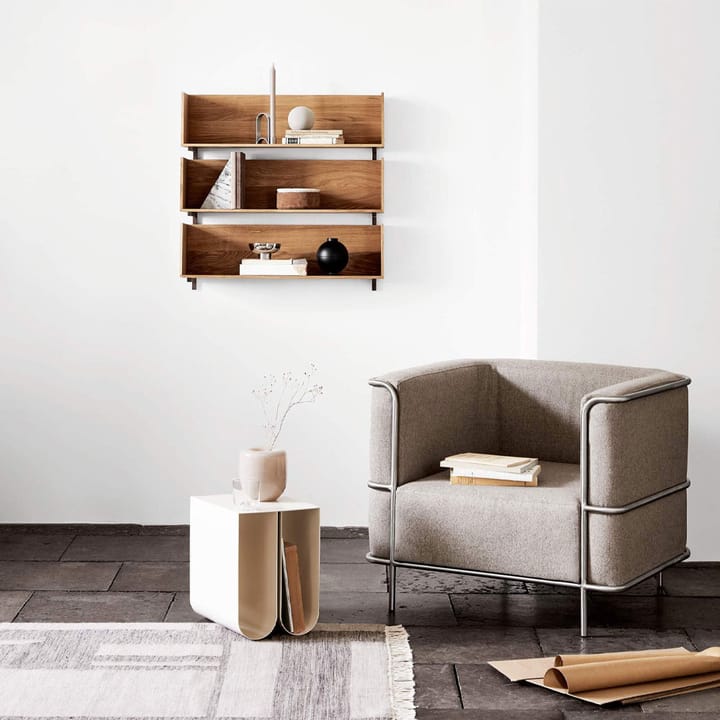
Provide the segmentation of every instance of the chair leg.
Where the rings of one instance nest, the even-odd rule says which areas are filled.
[[[587,609],[587,591],[584,587],[580,589],[580,636],[584,638],[588,636]]]
[[[396,604],[396,566],[392,564],[387,566],[388,578],[388,586],[389,604],[388,609],[389,613],[394,613]]]

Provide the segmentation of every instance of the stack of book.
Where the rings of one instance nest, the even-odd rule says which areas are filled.
[[[307,260],[304,258],[271,259],[249,258],[244,258],[239,267],[239,274],[244,275],[267,276],[307,276]]]
[[[329,145],[344,144],[343,130],[339,129],[334,129],[324,130],[318,129],[316,130],[287,130],[282,140],[282,144],[309,145]]]
[[[450,483],[457,485],[531,486],[537,486],[541,468],[537,458],[517,457],[475,453],[462,453],[447,457],[440,463],[441,467],[450,468]]]

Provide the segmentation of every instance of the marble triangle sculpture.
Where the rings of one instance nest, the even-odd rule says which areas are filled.
[[[241,152],[232,152],[226,164],[215,181],[200,209],[240,209],[244,207],[244,170],[245,154]]]

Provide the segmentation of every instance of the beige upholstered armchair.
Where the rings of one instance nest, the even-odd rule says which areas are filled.
[[[464,360],[405,370],[372,379],[370,497],[370,561],[387,565],[390,610],[394,612],[396,567],[408,567],[577,587],[580,592],[580,632],[587,635],[587,591],[619,592],[656,574],[661,586],[663,569],[690,556],[686,544],[686,487],[689,378],[665,371],[619,366],[524,360]],[[452,486],[438,464],[445,456],[468,451],[539,457],[543,466],[538,488]]]

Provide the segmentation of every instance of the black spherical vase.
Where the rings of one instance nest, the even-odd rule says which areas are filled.
[[[329,238],[318,248],[316,256],[320,271],[324,274],[339,274],[347,265],[349,258],[348,249],[336,238]]]

